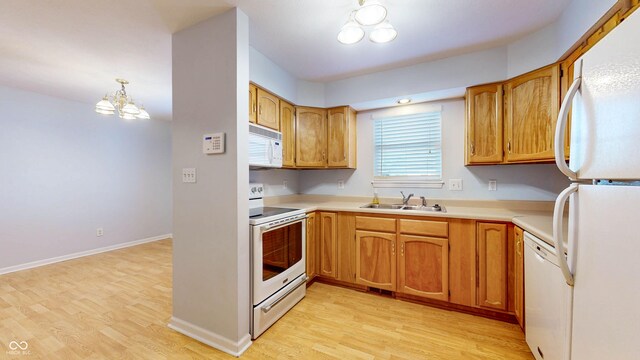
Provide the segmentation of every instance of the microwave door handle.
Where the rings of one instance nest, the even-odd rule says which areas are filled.
[[[568,115],[572,105],[573,99],[580,88],[582,79],[579,75],[573,82],[569,89],[564,99],[560,109],[556,125],[556,128],[554,140],[554,151],[556,164],[560,171],[570,179],[575,181],[577,178],[577,173],[570,169],[566,162],[565,155],[565,137],[566,127],[568,119]]]
[[[268,160],[269,164],[273,164],[273,155],[274,151],[273,146],[273,142],[271,141],[269,141],[268,152]]]
[[[574,278],[568,266],[567,258],[564,254],[563,239],[564,238],[563,231],[563,218],[565,205],[571,194],[578,192],[578,184],[574,183],[560,193],[555,203],[553,218],[553,231],[552,235],[555,244],[555,248],[559,265],[562,272],[568,285],[573,286],[574,282]]]

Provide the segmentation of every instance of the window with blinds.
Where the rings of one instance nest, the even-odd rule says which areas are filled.
[[[442,184],[441,111],[374,119],[374,185],[384,185],[384,183],[402,183],[416,186],[432,184]]]

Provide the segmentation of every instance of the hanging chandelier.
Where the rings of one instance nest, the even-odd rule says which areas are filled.
[[[375,0],[358,0],[359,8],[351,12],[348,20],[342,28],[337,37],[340,43],[349,45],[354,44],[364,39],[365,31],[362,26],[375,26],[369,35],[369,39],[375,43],[386,43],[395,39],[397,35],[397,31],[389,22],[385,20],[387,16],[387,9]]]
[[[117,111],[119,117],[126,120],[141,119],[150,119],[150,116],[143,106],[138,107],[134,103],[131,97],[126,92],[125,85],[130,83],[124,79],[116,79],[116,82],[121,83],[121,89],[118,90],[110,96],[106,95],[96,104],[95,111],[98,113],[106,115],[113,115]]]

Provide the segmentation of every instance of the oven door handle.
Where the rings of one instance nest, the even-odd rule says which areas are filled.
[[[296,218],[286,222],[273,225],[266,225],[260,226],[260,230],[265,231],[269,231],[278,229],[284,227],[288,226],[301,221],[309,217],[305,214],[300,216]]]
[[[300,279],[300,283],[276,299],[275,301],[268,305],[261,308],[262,312],[267,313],[275,306],[283,300],[290,294],[306,283],[308,279],[308,277],[305,273]]]

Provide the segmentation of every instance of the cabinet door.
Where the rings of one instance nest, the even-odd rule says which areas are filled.
[[[328,167],[355,168],[355,150],[356,152],[355,135],[355,111],[349,107],[340,107],[328,109],[328,143],[327,147]]]
[[[465,161],[465,165],[474,164],[501,163],[503,159],[503,89],[501,84],[489,84],[468,88],[465,96],[466,106],[466,128]]]
[[[478,300],[477,305],[483,307],[499,310],[507,310],[508,253],[507,232],[507,224],[485,223],[477,223],[478,263]]]
[[[281,100],[280,103],[280,123],[282,135],[283,155],[283,167],[295,167],[295,117],[293,105]]]
[[[320,212],[320,275],[333,278],[337,278],[337,268],[336,264],[337,256],[337,239],[336,213]]]
[[[364,231],[357,230],[356,233],[356,283],[373,287],[380,289],[394,291],[396,290],[396,256],[395,252],[396,242],[396,235],[394,234]]]
[[[356,238],[355,234],[356,230],[356,216],[350,212],[340,212],[337,216],[337,255],[338,259],[337,264],[337,280],[348,283],[355,284],[356,280]]]
[[[258,111],[257,118],[257,124],[276,130],[279,130],[280,126],[279,121],[279,98],[259,88],[257,90]]]
[[[257,88],[255,85],[251,84],[249,86],[249,121],[252,123],[256,123],[257,119]]]
[[[554,159],[554,145],[555,126],[559,110],[559,65],[553,65],[518,77],[505,84],[505,142],[506,162],[520,162],[550,160]]]
[[[295,120],[296,124],[296,137],[295,141],[296,151],[296,167],[325,167],[327,163],[326,155],[327,143],[327,117],[325,109],[302,107],[297,107]]]
[[[524,330],[524,320],[525,322],[524,313],[524,233],[522,229],[517,226],[514,231],[515,235],[515,306],[514,308],[515,316],[522,329]]]
[[[316,224],[316,214],[311,212],[308,216],[306,226],[306,269],[307,275],[309,279],[313,279],[316,275],[318,253],[317,252]]]
[[[449,254],[448,239],[437,238],[418,236],[401,235],[399,244],[400,250],[399,264],[398,291],[404,293],[441,300],[448,301],[449,295],[449,287],[448,274],[449,270],[448,259]]]

